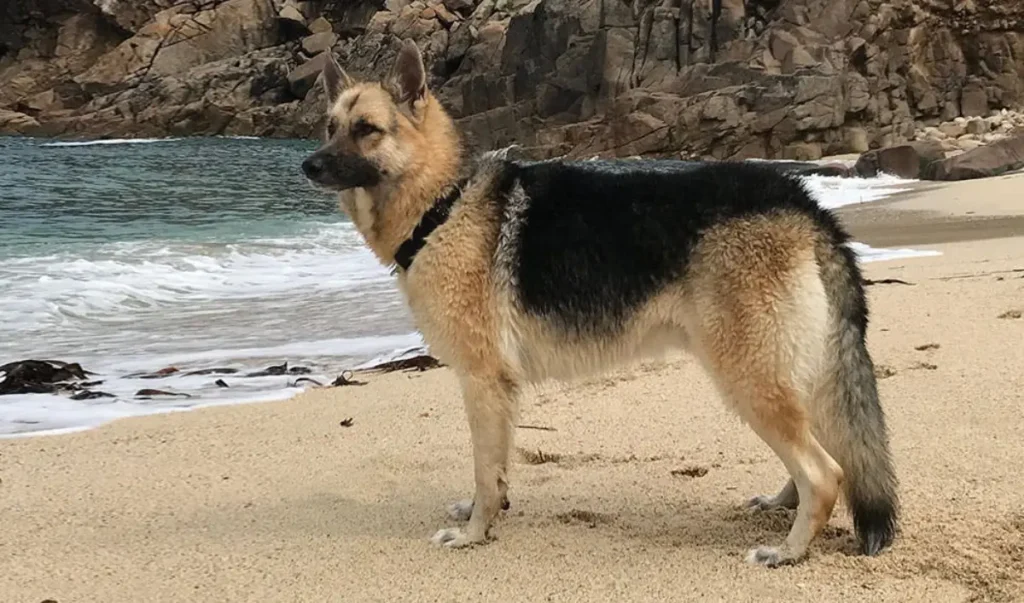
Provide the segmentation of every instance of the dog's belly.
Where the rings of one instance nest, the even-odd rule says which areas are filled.
[[[548,380],[568,381],[598,376],[644,360],[656,359],[672,351],[688,350],[690,344],[686,329],[681,326],[661,323],[633,327],[614,334],[607,331],[584,335],[560,333],[553,329],[519,331],[519,336],[506,336],[504,354],[508,362],[525,382],[536,383]]]

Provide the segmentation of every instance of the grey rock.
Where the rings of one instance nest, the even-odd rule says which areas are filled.
[[[1024,135],[1019,135],[966,151],[961,154],[936,162],[930,166],[925,175],[928,180],[953,181],[997,176],[1013,170],[1024,168]]]
[[[338,36],[332,32],[325,32],[306,37],[302,40],[301,47],[307,54],[313,56],[325,51],[329,51],[338,40]]]
[[[922,141],[893,146],[866,152],[860,156],[854,166],[854,170],[857,175],[863,177],[871,177],[884,173],[907,179],[919,179],[929,168],[932,163],[944,159],[945,153],[941,144],[933,141]]]
[[[326,63],[328,55],[325,52],[317,55],[310,60],[292,70],[288,75],[288,81],[291,92],[297,98],[301,99],[305,98],[309,91],[313,86],[322,72],[323,68]]]

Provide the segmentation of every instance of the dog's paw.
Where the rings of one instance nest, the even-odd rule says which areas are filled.
[[[774,496],[758,495],[747,500],[744,506],[746,510],[752,513],[774,510],[782,507],[776,502]]]
[[[470,519],[474,506],[474,501],[471,499],[464,499],[451,504],[447,508],[447,513],[450,518],[459,521],[467,521]]]
[[[793,555],[783,547],[777,547],[761,546],[748,551],[745,559],[747,563],[772,568],[788,565],[796,564],[799,560],[799,556]]]
[[[778,496],[757,495],[751,498],[744,503],[744,507],[748,512],[753,513],[781,510],[790,510],[795,508],[784,501],[780,501]]]
[[[430,542],[436,546],[448,548],[461,548],[475,544],[477,543],[469,538],[461,528],[446,528],[438,531],[431,537]]]
[[[463,521],[468,521],[472,514],[474,507],[474,499],[463,499],[450,504],[446,509],[447,514],[452,520]],[[510,502],[506,495],[503,499],[501,508],[504,512],[510,509]]]

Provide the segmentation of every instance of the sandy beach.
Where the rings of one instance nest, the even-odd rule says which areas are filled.
[[[786,479],[782,465],[754,433],[726,411],[695,361],[679,355],[578,384],[543,386],[523,400],[508,512],[497,524],[490,545],[457,552],[432,548],[428,536],[448,524],[444,506],[471,493],[472,473],[468,431],[454,378],[446,368],[414,373],[356,374],[366,385],[307,392],[288,401],[220,407],[117,421],[82,433],[0,440],[0,603],[287,601],[1024,601],[1024,476],[1019,467],[1024,454],[1024,174],[919,189],[880,203],[840,210],[858,240],[875,245],[939,250],[943,255],[864,264],[866,278],[900,280],[868,286],[872,319],[868,344],[878,367],[904,505],[903,529],[893,548],[877,558],[856,557],[849,518],[842,504],[802,565],[770,570],[743,563],[747,548],[783,539],[791,519],[784,514],[748,515],[740,507],[751,495],[774,492]]]

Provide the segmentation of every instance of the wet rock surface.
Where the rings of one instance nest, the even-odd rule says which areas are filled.
[[[95,389],[103,384],[103,380],[88,380],[96,374],[82,368],[80,364],[54,360],[41,360],[27,359],[0,365],[0,395],[29,394],[52,394],[65,395],[75,401],[89,401],[118,397],[113,394]],[[163,380],[159,388],[143,388],[125,396],[143,400],[203,397],[202,386],[195,386],[195,381],[190,382],[194,392],[175,391],[173,378],[218,375],[232,375],[232,381],[270,377],[309,375],[315,372],[309,366],[291,365],[286,361],[281,364],[268,366],[264,369],[242,374],[238,369],[219,367],[185,371],[173,366],[150,372],[124,374],[124,379]],[[437,359],[425,353],[411,353],[393,360],[383,361],[361,369],[370,372],[416,371],[420,372],[444,366]],[[331,387],[367,385],[365,381],[356,380],[351,370],[344,370],[327,386]],[[324,388],[324,383],[310,377],[300,377],[287,383],[287,387],[298,387],[303,384]],[[211,382],[215,389],[231,388],[231,384],[220,378]],[[414,349],[409,352],[422,352],[422,350]]]
[[[87,373],[78,363],[68,363],[57,361],[43,361],[30,359],[3,364],[0,368],[0,374],[3,378],[0,382],[0,395],[38,393],[56,393],[63,390],[68,391],[75,391],[81,387],[77,383],[87,379]]]
[[[994,142],[989,145],[977,147],[960,154],[930,164],[926,175],[927,179],[951,181],[998,176],[1008,172],[1024,168],[1024,134]]]

